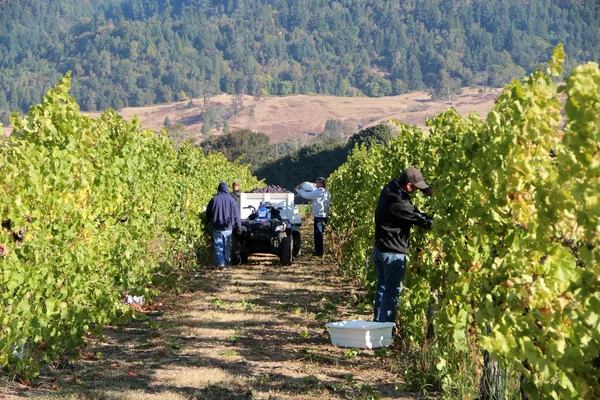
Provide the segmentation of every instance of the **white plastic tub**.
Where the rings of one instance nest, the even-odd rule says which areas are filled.
[[[315,184],[310,182],[304,182],[300,185],[303,190],[308,192],[316,190],[316,188],[317,188]]]
[[[350,320],[330,323],[325,325],[329,329],[332,345],[342,347],[346,347],[365,348],[369,349],[381,347],[385,347],[391,345],[392,328],[396,325],[391,322],[382,323],[378,322],[357,320]]]

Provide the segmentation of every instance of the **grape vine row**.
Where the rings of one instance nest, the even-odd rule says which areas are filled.
[[[415,196],[414,201],[423,211],[435,211],[434,229],[430,232],[413,231],[409,268],[399,312],[405,351],[418,351],[429,364],[416,367],[414,379],[422,385],[434,377],[449,398],[461,398],[520,389],[536,398],[600,398],[599,371],[594,365],[600,349],[600,132],[600,70],[595,62],[577,67],[561,86],[553,78],[561,75],[565,55],[561,45],[554,50],[547,72],[537,70],[521,82],[515,81],[507,86],[484,122],[475,114],[463,119],[452,109],[427,121],[428,130],[396,123],[400,134],[386,147],[358,148],[329,179],[332,197],[330,225],[339,233],[353,231],[342,243],[341,267],[349,274],[361,277],[368,286],[374,281],[373,269],[365,270],[365,261],[369,259],[374,233],[373,212],[381,187],[408,166],[418,167],[437,189],[434,198]],[[494,362],[518,387],[499,388],[508,381],[485,376]],[[427,368],[427,377],[417,375]]]
[[[8,253],[0,258],[0,365],[21,374],[36,375],[41,363],[75,354],[85,335],[131,315],[131,310],[122,302],[123,294],[152,296],[157,293],[159,276],[196,264],[196,253],[206,254],[201,216],[205,205],[216,191],[219,182],[237,180],[247,187],[261,186],[247,168],[230,163],[221,155],[204,156],[201,149],[186,144],[176,150],[167,135],[141,129],[138,121],[127,122],[110,109],[97,119],[81,114],[75,100],[69,96],[71,74],[67,74],[26,116],[12,115],[13,135],[0,142],[0,236],[0,242],[7,246]]]

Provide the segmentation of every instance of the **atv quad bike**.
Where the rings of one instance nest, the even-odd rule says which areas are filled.
[[[292,224],[290,220],[281,217],[281,208],[275,207],[268,202],[262,202],[257,209],[253,204],[242,208],[251,210],[250,215],[241,221],[242,223],[241,235],[234,235],[232,239],[231,256],[231,264],[247,263],[249,255],[257,253],[267,253],[279,256],[282,265],[291,265],[295,256],[299,255],[300,251],[300,232],[292,229]],[[297,239],[297,245],[294,244]]]

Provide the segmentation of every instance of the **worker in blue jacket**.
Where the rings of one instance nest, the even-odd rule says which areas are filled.
[[[206,210],[206,221],[212,224],[213,230],[213,238],[215,265],[220,270],[227,270],[230,264],[230,257],[231,239],[234,229],[237,234],[241,234],[241,221],[237,203],[229,192],[228,186],[226,182],[221,182],[218,187],[218,193],[210,201]]]

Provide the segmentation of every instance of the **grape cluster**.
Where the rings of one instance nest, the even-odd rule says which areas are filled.
[[[262,188],[255,188],[250,191],[250,193],[290,193],[290,192],[283,188],[277,185],[269,185]]]

